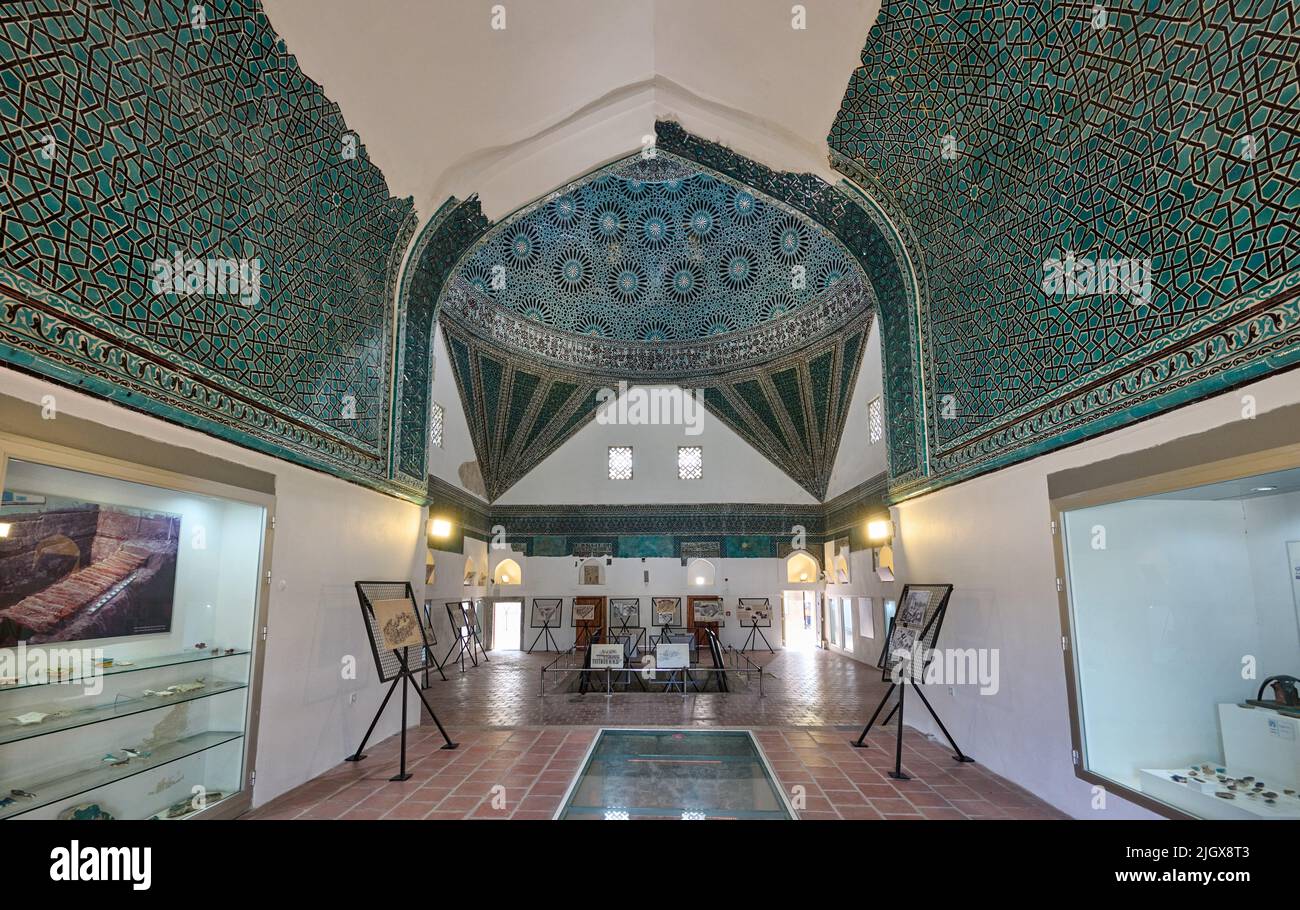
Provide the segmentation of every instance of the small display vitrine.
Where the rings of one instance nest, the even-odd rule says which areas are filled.
[[[251,805],[261,642],[265,619],[264,566],[269,563],[269,518],[275,501],[267,494],[0,434],[0,787],[0,819],[174,819],[237,815]]]

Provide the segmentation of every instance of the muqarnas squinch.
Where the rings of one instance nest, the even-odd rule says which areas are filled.
[[[9,536],[0,539],[0,646],[11,647],[21,640],[36,644],[169,632],[171,625],[181,519],[179,515],[85,502],[64,502],[41,510],[0,513],[10,528]]]

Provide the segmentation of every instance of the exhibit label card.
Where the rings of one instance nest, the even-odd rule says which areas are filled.
[[[621,669],[624,665],[624,646],[620,643],[599,643],[591,645],[591,668],[596,669]]]

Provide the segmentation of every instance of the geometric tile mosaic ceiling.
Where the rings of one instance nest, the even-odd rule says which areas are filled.
[[[254,0],[205,4],[198,19],[190,2],[102,3],[29,0],[0,7],[0,245],[0,357],[9,363],[295,461],[403,495],[423,494],[423,484],[402,486],[388,480],[392,300],[400,258],[415,230],[411,201],[391,198],[383,177],[320,87],[302,73]]]
[[[665,153],[648,158],[638,154],[606,168],[510,216],[485,236],[458,268],[458,276],[495,303],[544,326],[585,335],[648,342],[687,340],[727,334],[778,318],[805,305],[857,268],[849,253],[830,234],[762,194]]]
[[[961,2],[888,2],[870,33],[829,137],[834,159],[903,225],[926,291],[922,301],[929,473],[915,484],[949,483],[1300,362],[1296,296],[1300,291],[1300,71],[1300,6],[1263,0],[1229,4],[1176,0],[1138,9],[1116,5]],[[1125,267],[1134,279],[1149,268],[1149,296],[1139,282],[1101,284],[1094,276]]]

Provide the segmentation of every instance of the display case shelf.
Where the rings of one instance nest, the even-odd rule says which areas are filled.
[[[111,704],[76,710],[52,722],[42,722],[34,724],[17,724],[9,717],[0,723],[0,745],[22,741],[177,705],[247,688],[245,682],[217,681],[199,690],[168,696],[138,696]]]
[[[72,684],[96,678],[101,675],[105,677],[127,673],[238,657],[250,654],[248,649],[213,654],[208,651],[185,652],[135,660],[128,665],[103,668],[94,676],[71,677],[51,680],[29,681],[7,684],[0,684],[0,694],[43,686],[59,684]]]
[[[7,797],[16,788],[36,794],[34,798],[20,799],[0,810],[0,819],[18,817],[49,805],[86,793],[243,738],[242,731],[208,731],[165,744],[153,750],[148,758],[133,759],[126,765],[115,767],[102,764],[89,765],[56,778],[41,781],[18,784],[7,782],[0,793]]]

